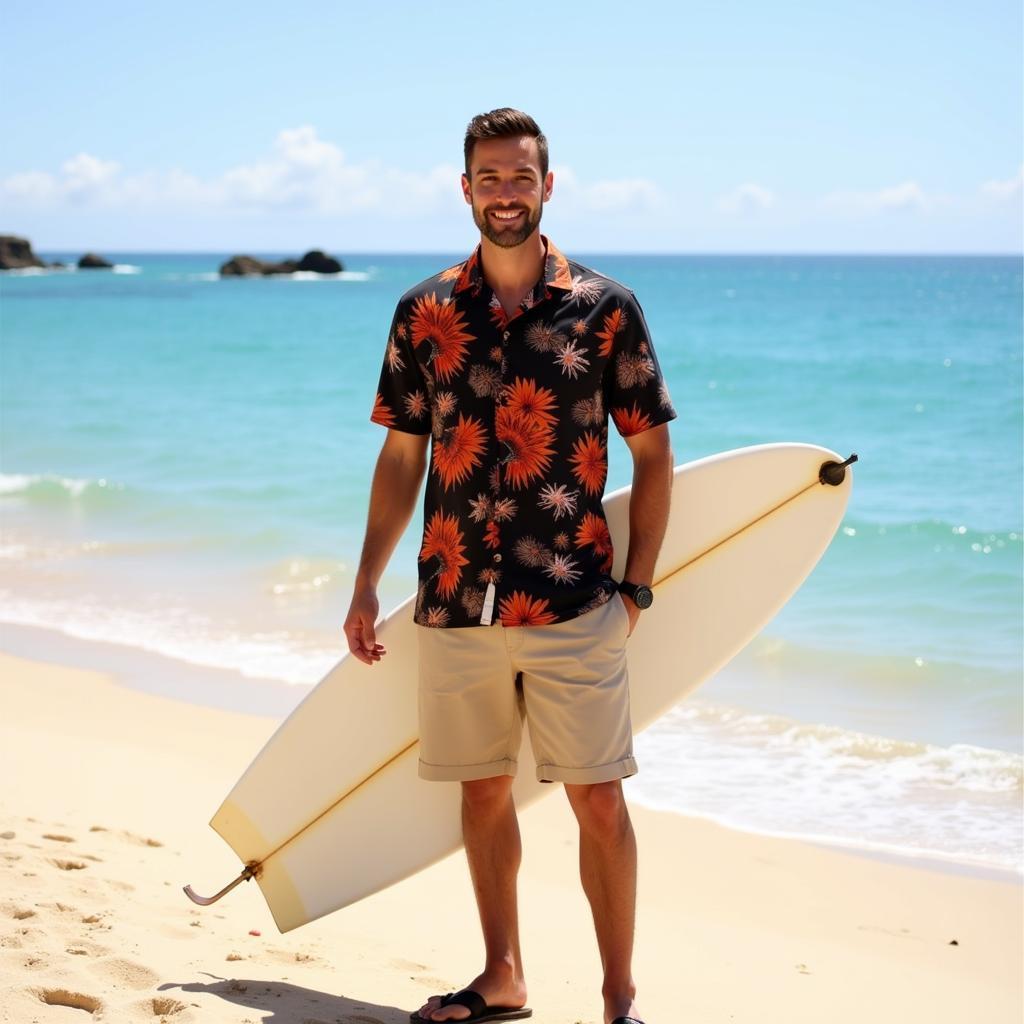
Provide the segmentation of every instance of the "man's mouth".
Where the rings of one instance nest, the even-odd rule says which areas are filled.
[[[492,210],[490,212],[492,217],[502,222],[511,222],[523,215],[524,210]]]

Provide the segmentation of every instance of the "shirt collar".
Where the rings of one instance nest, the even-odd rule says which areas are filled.
[[[546,292],[552,288],[567,291],[572,287],[571,273],[567,259],[546,236],[540,235],[545,246],[546,253],[542,277],[534,291],[534,295],[543,288]],[[481,266],[481,245],[478,245],[463,265],[454,287],[454,293],[458,294],[472,287],[474,295],[478,294],[484,283]]]

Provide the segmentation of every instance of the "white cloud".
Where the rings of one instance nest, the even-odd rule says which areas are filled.
[[[823,198],[822,205],[841,212],[867,214],[890,210],[928,210],[936,204],[938,197],[927,195],[916,181],[909,180],[899,184],[872,191],[849,191],[833,192]]]
[[[1008,201],[1021,195],[1024,190],[1024,164],[1022,164],[1015,176],[1005,180],[991,180],[984,183],[981,187],[982,196],[1000,202]]]
[[[748,182],[740,185],[718,200],[718,208],[728,213],[743,215],[755,214],[773,206],[776,198],[773,192],[767,188],[756,183]]]
[[[554,178],[553,201],[557,202],[559,209],[568,212],[595,213],[637,213],[657,209],[664,205],[665,199],[663,193],[653,181],[643,178],[605,179],[588,184],[580,181],[570,166],[558,165],[552,167]]]
[[[311,124],[279,132],[268,155],[205,180],[182,169],[124,174],[119,164],[83,152],[63,164],[58,175],[33,170],[0,179],[0,198],[53,208],[69,203],[111,207],[160,206],[176,208],[268,210],[301,208],[315,213],[340,215],[363,211],[377,211],[386,215],[420,216],[463,206],[458,165],[445,163],[421,172],[383,165],[379,161],[349,162],[340,146],[320,138]],[[591,211],[626,211],[650,208],[660,203],[660,193],[652,181],[639,178],[601,181],[588,184],[579,183],[570,168],[562,168],[557,175],[559,192],[568,196],[574,206]]]

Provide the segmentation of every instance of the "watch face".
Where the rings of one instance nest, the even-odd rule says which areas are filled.
[[[633,599],[639,609],[648,609],[653,604],[653,594],[650,588],[641,585],[637,587]]]

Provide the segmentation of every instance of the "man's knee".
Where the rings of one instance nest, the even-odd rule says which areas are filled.
[[[628,828],[629,818],[620,780],[589,785],[566,785],[566,792],[581,827],[593,833],[604,835],[615,835]]]
[[[462,782],[462,795],[464,806],[476,813],[484,813],[500,809],[508,802],[514,780],[511,776],[504,775],[482,779]]]

